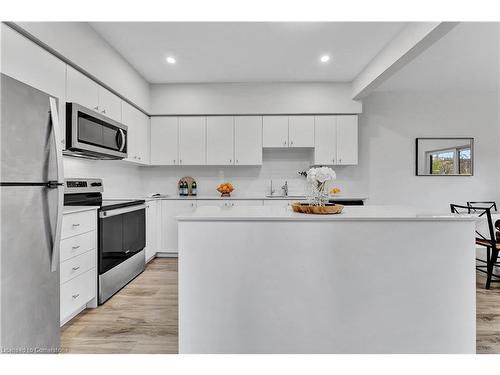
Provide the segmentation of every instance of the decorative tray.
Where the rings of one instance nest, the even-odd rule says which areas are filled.
[[[307,203],[294,202],[292,205],[292,210],[295,212],[309,214],[340,214],[344,207],[343,205],[330,203],[323,206],[314,206]]]

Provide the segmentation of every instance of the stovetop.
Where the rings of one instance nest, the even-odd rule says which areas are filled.
[[[103,184],[101,179],[83,178],[69,178],[65,180],[65,184],[64,205],[69,206],[99,206],[101,211],[105,211],[125,207],[144,204],[146,200],[136,199],[138,200],[122,199],[102,199]]]

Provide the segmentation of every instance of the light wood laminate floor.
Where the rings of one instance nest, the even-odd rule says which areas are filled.
[[[178,301],[177,278],[177,258],[156,258],[148,264],[145,272],[140,275],[103,305],[95,309],[88,309],[63,327],[61,340],[63,352],[70,353],[178,353]],[[477,301],[477,353],[500,353],[500,283],[493,284],[492,289],[488,291],[484,289],[484,279],[478,276]]]

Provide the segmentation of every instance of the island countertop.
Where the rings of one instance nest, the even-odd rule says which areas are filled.
[[[245,206],[225,208],[213,206],[206,206],[198,207],[194,212],[180,215],[175,218],[179,221],[365,221],[388,220],[421,221],[477,221],[477,217],[466,215],[457,215],[449,213],[421,213],[409,206],[375,206],[346,206],[341,214],[327,215],[316,215],[297,213],[293,212],[290,208],[262,206]]]

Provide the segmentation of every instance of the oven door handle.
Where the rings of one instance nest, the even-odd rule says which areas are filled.
[[[99,218],[106,218],[131,212],[144,209],[146,208],[146,204],[138,204],[140,205],[127,206],[127,207],[112,209],[105,211],[100,211],[99,216]]]

